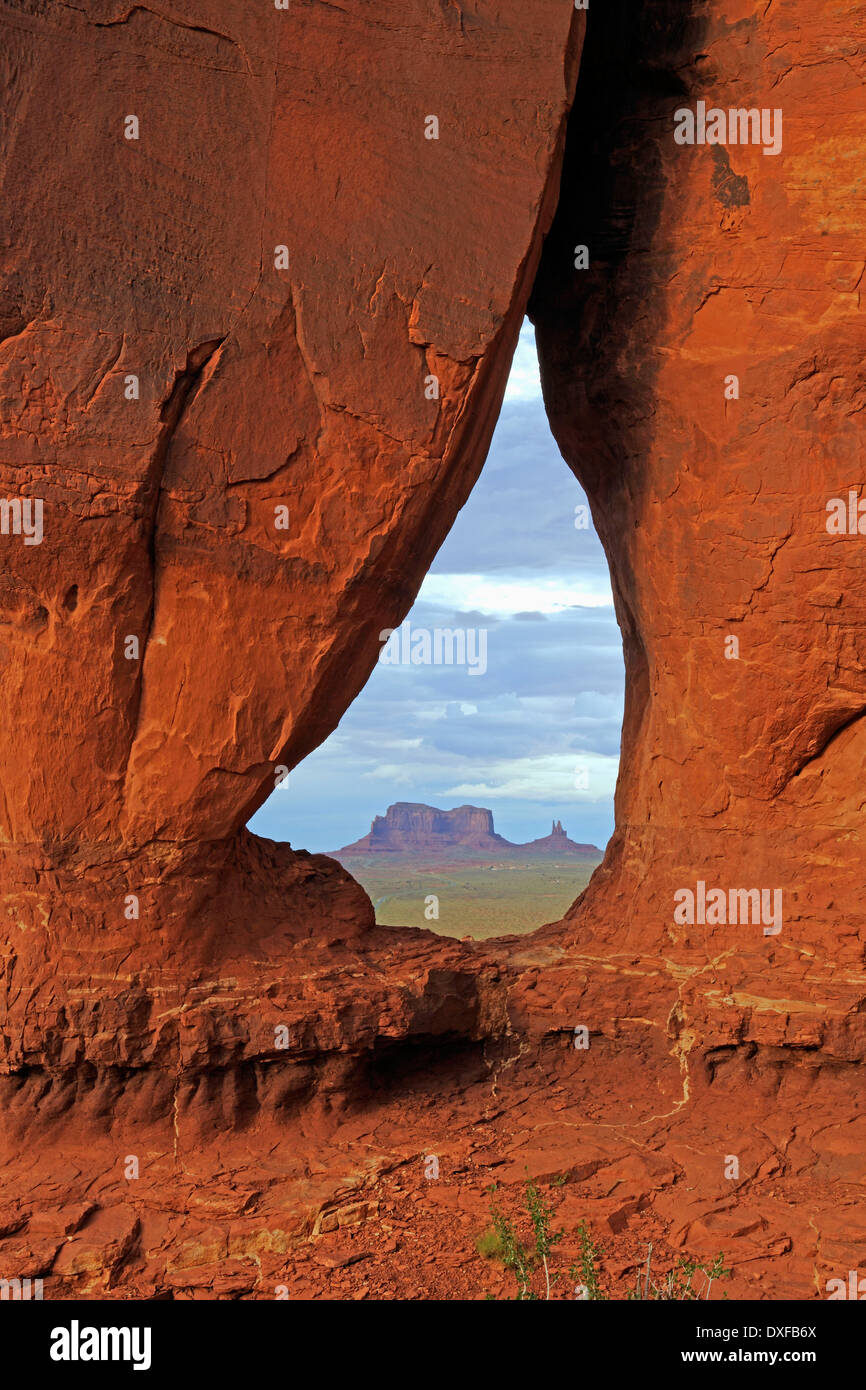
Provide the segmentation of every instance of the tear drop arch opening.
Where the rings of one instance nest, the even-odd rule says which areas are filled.
[[[412,609],[398,629],[382,629],[380,657],[369,680],[329,738],[285,777],[248,824],[254,833],[314,852],[335,854],[369,893],[381,925],[426,927],[447,935],[487,937],[529,931],[564,914],[584,889],[612,833],[623,702],[624,668],[605,555],[593,527],[586,496],[558,451],[544,410],[533,326],[525,319],[513,359],[503,406],[481,475],[427,573]]]

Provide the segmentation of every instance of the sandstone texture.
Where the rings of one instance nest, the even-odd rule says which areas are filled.
[[[9,116],[0,143],[7,231],[0,260],[0,491],[45,505],[41,544],[4,532],[0,583],[2,734],[0,1005],[0,1277],[44,1277],[48,1297],[474,1297],[505,1290],[474,1249],[494,1179],[513,1203],[527,1173],[549,1188],[569,1237],[587,1219],[605,1246],[604,1279],[622,1296],[651,1239],[662,1260],[725,1252],[732,1298],[824,1297],[827,1280],[864,1266],[866,981],[861,881],[864,654],[862,538],[828,533],[826,504],[864,486],[858,434],[864,401],[864,14],[854,0],[667,0],[576,9],[560,0],[293,1],[288,12],[229,0],[146,6],[13,0],[0,10]],[[242,827],[276,782],[333,729],[376,662],[380,630],[397,626],[482,466],[526,302],[537,328],[547,409],[561,449],[585,486],[610,563],[626,658],[627,700],[615,836],[590,886],[563,924],[481,946],[375,925],[368,897],[334,860],[255,838]],[[783,149],[675,143],[675,112],[700,103],[783,112]],[[774,925],[676,917],[679,892],[781,891]]]
[[[866,203],[856,153],[862,141],[863,17],[854,6],[819,4],[806,17],[792,5],[661,4],[648,7],[623,44],[614,41],[617,5],[590,31],[578,92],[560,205],[533,297],[548,412],[559,444],[585,485],[610,564],[626,659],[627,689],[616,829],[603,867],[574,913],[565,935],[600,950],[666,961],[686,1028],[702,1043],[791,1045],[793,1058],[817,1048],[837,1065],[859,1064],[864,1056],[864,918],[858,885],[863,855],[861,765],[866,734],[866,654],[862,596],[866,567],[862,538],[829,534],[827,502],[860,488],[865,321],[861,310],[862,232]],[[766,108],[783,116],[783,148],[774,156],[755,144],[683,146],[674,142],[675,113],[704,99],[708,106]],[[764,933],[764,924],[676,920],[675,894],[760,888],[781,896],[781,930]],[[567,275],[577,241],[591,247],[590,269]],[[738,399],[725,392],[732,376],[738,380]]]
[[[519,4],[485,0],[470,11],[424,0],[336,5],[300,0],[287,11],[235,1],[128,7],[112,0],[56,5],[20,0],[4,7],[6,83],[14,98],[3,151],[7,233],[2,292],[3,485],[10,494],[44,498],[43,543],[4,542],[4,842],[94,855],[99,849],[221,839],[234,834],[274,786],[275,767],[293,765],[333,728],[373,668],[382,627],[400,620],[483,463],[542,240],[555,206],[564,124],[576,77],[582,21],[556,0],[540,0],[528,18]],[[439,139],[426,139],[428,113],[439,120]],[[138,118],[138,139],[125,138],[127,114]],[[126,637],[137,638],[139,659],[126,657]]]
[[[290,768],[332,730],[378,659],[380,630],[398,625],[483,463],[538,259],[552,216],[584,21],[557,0],[540,0],[530,14],[515,0],[484,0],[469,11],[438,0],[351,0],[342,6],[299,0],[287,10],[229,0],[132,7],[110,0],[75,5],[16,0],[2,10],[4,82],[10,100],[2,153],[7,232],[0,287],[0,490],[44,509],[41,544],[4,533],[0,584],[3,801],[1,808],[5,1065],[106,1063],[150,1055],[154,1038],[140,1011],[183,996],[201,978],[218,979],[234,932],[326,942],[365,933],[373,920],[368,901],[340,868],[256,844],[242,827]],[[83,1007],[124,1021],[112,1043]],[[310,917],[310,875],[325,894]]]

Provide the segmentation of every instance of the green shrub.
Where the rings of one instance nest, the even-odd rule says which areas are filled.
[[[491,1212],[492,1228],[483,1234],[476,1243],[480,1253],[488,1252],[500,1260],[514,1276],[517,1286],[515,1301],[537,1300],[540,1296],[549,1301],[552,1288],[560,1276],[551,1274],[549,1260],[553,1248],[564,1236],[564,1231],[555,1231],[552,1226],[553,1210],[535,1183],[528,1179],[525,1185],[526,1208],[532,1232],[531,1241],[525,1241],[512,1221],[499,1210],[495,1200],[496,1184],[491,1189]],[[544,1293],[539,1295],[533,1287],[533,1276],[539,1272],[544,1276]],[[486,1251],[481,1250],[482,1241]]]
[[[608,1296],[601,1291],[597,1266],[597,1262],[604,1254],[603,1248],[595,1244],[585,1223],[581,1222],[578,1227],[578,1233],[580,1244],[580,1255],[577,1263],[571,1267],[569,1273],[572,1280],[579,1279],[584,1289],[587,1301],[604,1301]]]
[[[515,1301],[550,1300],[552,1290],[564,1274],[551,1272],[550,1262],[554,1247],[564,1238],[565,1232],[553,1228],[553,1209],[533,1180],[527,1179],[524,1190],[528,1230],[522,1233],[514,1222],[503,1214],[496,1202],[496,1183],[489,1189],[491,1224],[476,1240],[476,1249],[484,1259],[498,1259],[514,1277],[516,1285]],[[652,1270],[652,1246],[650,1242],[646,1262],[639,1272],[635,1289],[627,1295],[629,1300],[671,1300],[694,1301],[708,1298],[714,1281],[730,1276],[721,1253],[710,1263],[681,1257],[671,1271],[656,1278]],[[582,1290],[578,1296],[588,1301],[606,1301],[609,1296],[602,1290],[598,1265],[605,1251],[594,1240],[586,1223],[578,1225],[579,1256],[568,1272],[569,1277]],[[563,1178],[554,1184],[562,1186]]]

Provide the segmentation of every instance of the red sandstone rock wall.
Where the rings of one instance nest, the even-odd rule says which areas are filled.
[[[433,0],[352,0],[338,7],[297,0],[286,10],[234,0],[184,0],[154,9],[101,0],[66,6],[18,0],[4,9],[4,85],[12,97],[2,156],[7,243],[0,296],[1,492],[44,499],[42,545],[4,544],[2,661],[4,840],[35,846],[216,839],[235,832],[274,786],[274,766],[292,765],[331,731],[373,667],[381,628],[400,621],[484,460],[541,242],[555,205],[563,126],[575,80],[583,18],[558,0],[483,0],[467,9]],[[439,378],[439,399],[424,395],[428,377]],[[138,118],[138,139],[126,139],[128,115]],[[278,506],[288,507],[287,529],[274,525]],[[138,641],[138,659],[127,659],[127,637]]]
[[[823,1042],[844,1056],[862,1055],[863,857],[861,766],[866,748],[866,654],[863,601],[866,561],[862,538],[827,534],[827,501],[866,489],[861,445],[866,329],[861,304],[865,208],[861,174],[865,19],[858,5],[719,2],[646,6],[620,39],[626,6],[610,6],[590,23],[558,215],[533,298],[548,411],[561,447],[586,487],[610,562],[627,663],[627,700],[615,834],[605,865],[574,915],[572,931],[587,945],[684,961],[706,998],[688,1023],[706,1046],[713,1036]],[[701,101],[720,108],[753,107],[781,112],[782,148],[773,155],[756,144],[679,145],[675,139],[676,113]],[[762,925],[676,921],[675,892],[760,887],[782,893],[783,930],[765,937]],[[589,246],[589,270],[574,270],[575,243]]]
[[[482,0],[468,8],[435,0],[293,1],[289,9],[234,0],[127,6],[116,0],[15,0],[1,12],[3,78],[11,112],[0,145],[7,236],[0,269],[0,496],[43,506],[40,543],[4,533],[0,593],[0,887],[4,901],[2,1066],[10,1076],[29,1066],[67,1097],[78,1093],[84,1061],[123,1105],[106,1067],[153,1068],[159,1094],[187,1067],[200,1072],[273,1054],[274,1026],[289,1019],[292,1059],[371,1047],[380,1036],[481,1027],[483,986],[465,951],[432,938],[412,945],[382,995],[379,964],[349,972],[339,950],[355,950],[374,923],[367,895],[334,863],[255,840],[242,826],[280,776],[333,729],[375,664],[381,629],[398,625],[481,467],[499,408],[513,348],[553,211],[585,17],[559,0]],[[387,960],[393,939],[372,946]]]

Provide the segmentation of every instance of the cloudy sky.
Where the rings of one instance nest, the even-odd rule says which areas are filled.
[[[334,734],[288,777],[251,821],[253,831],[312,851],[333,850],[366,834],[373,817],[395,801],[416,801],[448,809],[465,803],[492,808],[497,831],[516,842],[549,833],[552,818],[561,819],[571,838],[604,846],[613,828],[612,800],[618,764],[624,676],[620,634],[614,617],[607,564],[594,530],[575,528],[575,510],[586,498],[552,440],[542,403],[533,328],[525,322],[500,419],[481,478],[435,560],[408,618],[412,631],[460,627],[487,631],[487,671],[471,674],[467,666],[380,664]]]

